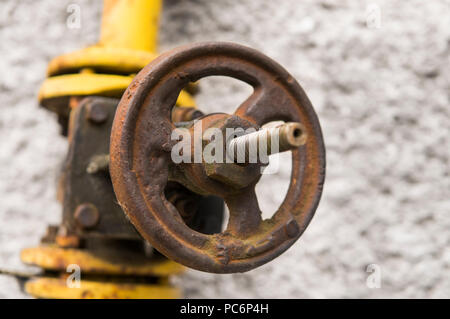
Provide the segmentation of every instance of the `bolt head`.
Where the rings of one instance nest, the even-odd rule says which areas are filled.
[[[87,203],[86,204],[82,204],[78,206],[75,212],[74,216],[77,223],[80,228],[85,229],[89,229],[94,227],[98,224],[100,217],[98,210],[95,205]]]
[[[93,123],[97,124],[101,124],[105,122],[108,118],[108,112],[104,106],[99,103],[92,103],[87,106],[87,118]]]

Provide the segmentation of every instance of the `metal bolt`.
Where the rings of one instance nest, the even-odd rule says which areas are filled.
[[[96,124],[101,124],[105,122],[108,118],[108,112],[104,106],[98,103],[92,103],[87,106],[87,119]]]
[[[303,125],[297,122],[289,122],[287,123],[281,124],[268,128],[264,128],[258,131],[234,138],[228,143],[227,151],[231,158],[234,158],[235,161],[239,163],[255,163],[259,160],[265,161],[264,157],[270,155],[295,149],[305,144],[307,138],[306,131]]]
[[[81,228],[86,229],[95,227],[98,224],[100,217],[98,210],[95,205],[89,203],[85,203],[78,206],[75,212],[74,216],[77,223]]]

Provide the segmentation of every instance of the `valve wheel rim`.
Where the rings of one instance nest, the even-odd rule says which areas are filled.
[[[139,73],[123,95],[116,114],[111,136],[111,177],[118,201],[138,232],[157,249],[168,257],[182,264],[198,270],[217,273],[227,273],[248,271],[272,260],[284,252],[300,237],[313,217],[321,196],[325,175],[325,150],[320,125],[312,105],[300,85],[286,70],[273,60],[253,49],[232,43],[210,42],[180,47],[161,55]],[[254,87],[254,92],[237,110],[235,114],[260,126],[268,121],[279,120],[300,122],[305,126],[308,140],[304,146],[292,151],[292,165],[290,185],[284,201],[271,219],[262,221],[256,217],[260,213],[253,185],[242,191],[240,195],[224,198],[231,211],[229,225],[225,232],[209,235],[199,233],[186,226],[178,212],[165,198],[164,191],[167,181],[171,147],[175,143],[169,139],[174,126],[170,118],[171,111],[181,90],[190,82],[214,75],[229,76],[247,83]],[[274,104],[278,108],[270,108]]]

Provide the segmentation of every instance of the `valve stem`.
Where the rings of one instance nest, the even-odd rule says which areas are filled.
[[[283,152],[295,149],[305,144],[307,139],[306,130],[303,125],[297,122],[290,122],[286,123],[282,122],[274,126],[269,126],[252,133],[247,134],[234,138],[229,143],[227,148],[228,156],[238,163],[255,163],[259,162],[268,163],[268,156],[274,154]]]

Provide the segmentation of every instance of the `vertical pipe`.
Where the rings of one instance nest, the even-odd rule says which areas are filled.
[[[159,20],[162,4],[162,0],[104,0],[100,43],[102,46],[156,52],[157,48]]]

